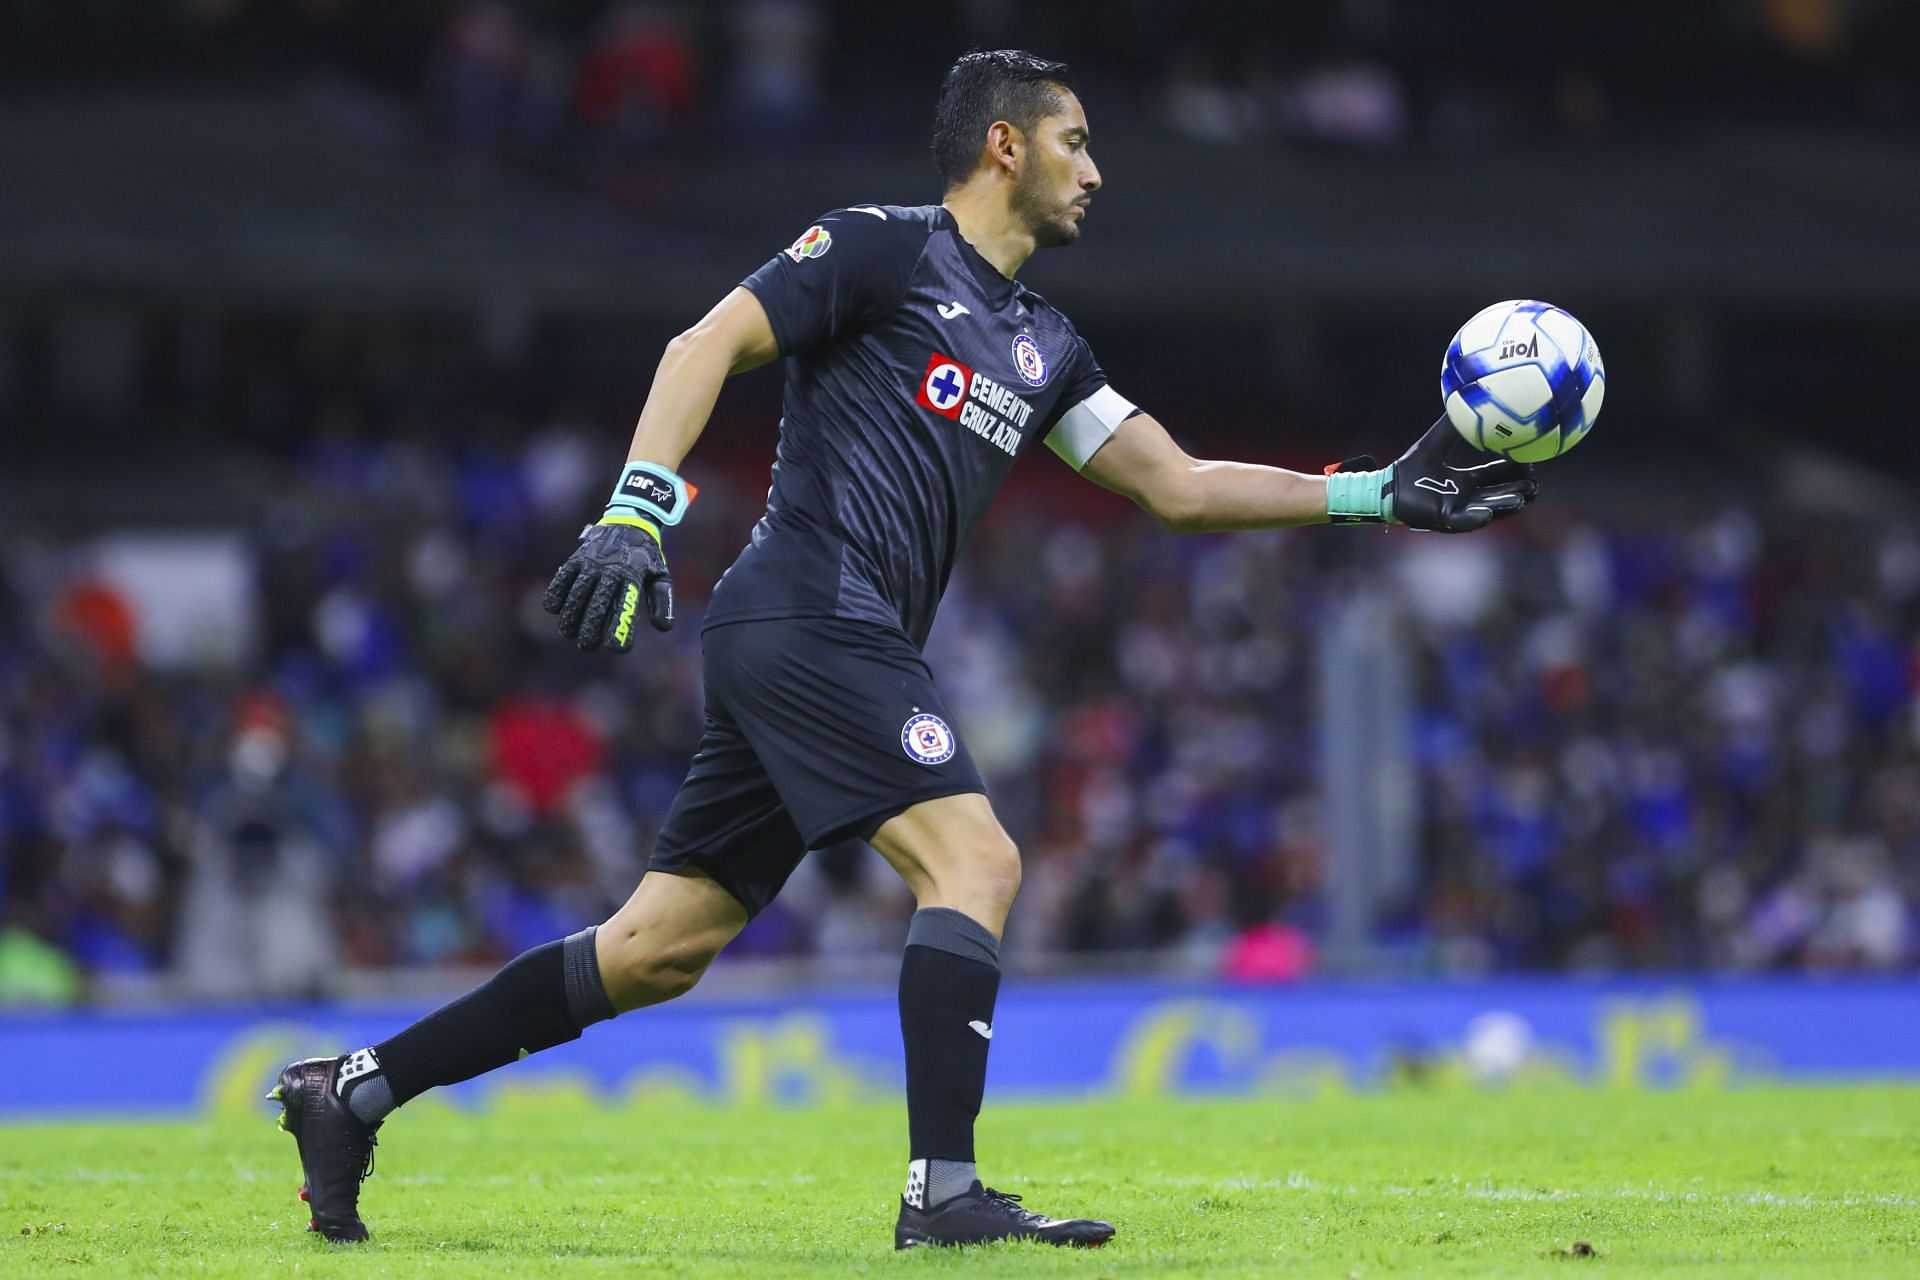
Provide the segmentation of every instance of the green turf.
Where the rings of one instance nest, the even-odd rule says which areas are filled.
[[[1100,1252],[1070,1253],[1022,1247],[896,1256],[890,1249],[894,1199],[903,1173],[902,1116],[890,1105],[771,1112],[651,1103],[609,1111],[566,1100],[527,1101],[479,1118],[419,1104],[390,1123],[363,1206],[375,1237],[366,1247],[329,1247],[304,1232],[292,1140],[259,1123],[0,1126],[0,1275],[395,1276],[622,1274],[677,1276],[1011,1275],[1142,1276],[1630,1275],[1807,1276],[1920,1275],[1920,1088],[1414,1094],[1218,1103],[1096,1103],[992,1108],[981,1126],[988,1175],[1053,1215],[1097,1213],[1119,1224],[1117,1241]]]

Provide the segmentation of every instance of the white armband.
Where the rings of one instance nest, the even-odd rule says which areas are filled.
[[[1136,411],[1136,406],[1109,386],[1103,386],[1063,414],[1046,438],[1047,445],[1077,471],[1082,469],[1125,419]]]

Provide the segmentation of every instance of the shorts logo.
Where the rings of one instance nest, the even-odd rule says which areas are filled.
[[[1017,370],[1022,378],[1030,385],[1038,387],[1046,383],[1047,371],[1045,361],[1034,339],[1029,335],[1024,333],[1015,337],[1012,344],[1012,355]]]
[[[819,225],[811,227],[783,252],[796,263],[807,258],[817,258],[823,255],[830,249],[832,242],[831,232]]]
[[[938,716],[922,713],[907,720],[903,727],[901,739],[904,750],[913,759],[923,764],[938,765],[952,758],[956,750],[955,738],[949,726]]]
[[[932,356],[917,388],[915,400],[920,406],[952,419],[958,419],[973,375],[972,369],[937,351]]]

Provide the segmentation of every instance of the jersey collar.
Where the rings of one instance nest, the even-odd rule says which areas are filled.
[[[1007,301],[1018,291],[1018,284],[1004,275],[975,248],[961,233],[954,215],[943,206],[937,206],[940,225],[952,232],[961,258],[985,294],[997,304]]]

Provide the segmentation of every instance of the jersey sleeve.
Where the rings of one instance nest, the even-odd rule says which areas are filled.
[[[913,270],[926,245],[927,231],[924,223],[898,217],[877,206],[863,206],[827,212],[787,247],[741,283],[757,297],[768,316],[781,356],[798,355],[854,333],[897,304],[904,295]]]
[[[1142,410],[1110,387],[1088,344],[1076,334],[1063,388],[1045,438],[1046,444],[1077,471],[1083,469],[1123,421]]]

